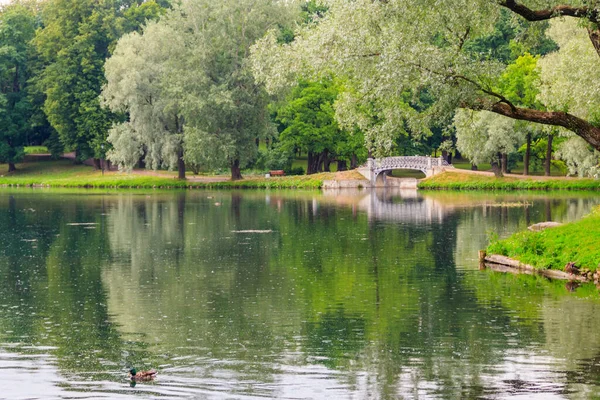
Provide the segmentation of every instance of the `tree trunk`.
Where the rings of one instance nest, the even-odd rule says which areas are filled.
[[[244,179],[242,178],[239,159],[235,159],[231,164],[231,179],[232,181]]]
[[[334,160],[328,156],[330,155],[326,149],[322,154],[324,172],[331,172],[330,168],[331,162]]]
[[[12,172],[16,171],[16,168],[15,163],[11,162],[8,162],[8,171],[9,173]]]
[[[95,170],[100,170],[101,168],[100,159],[96,158],[93,158],[93,165]]]
[[[498,153],[496,158],[491,162],[491,167],[493,172],[496,177],[503,177],[503,174],[502,169],[500,163],[501,158],[501,154],[499,153]]]
[[[502,153],[504,154],[501,154],[501,161],[502,173],[505,174],[509,172],[508,169],[508,156],[506,153]]]
[[[589,27],[587,28],[588,32],[588,35],[598,55],[600,56],[600,29],[592,29]],[[598,21],[596,21],[596,24],[598,24]]]
[[[478,170],[478,166],[477,165],[472,163],[471,165],[471,169],[472,171],[476,171]]]
[[[356,154],[352,154],[350,164],[350,168],[352,169],[356,169],[358,166],[358,160]]]
[[[525,176],[529,175],[530,156],[531,146],[531,135],[529,132],[526,136],[526,149],[524,159],[524,168],[523,175],[526,175]]]
[[[548,142],[546,151],[545,170],[545,176],[550,176],[551,172],[551,167],[552,149],[553,135],[549,133],[548,138]]]
[[[322,153],[320,153],[316,154],[310,151],[309,150],[308,155],[307,175],[314,174],[319,172],[319,169],[322,163]]]
[[[338,160],[337,163],[337,171],[346,171],[347,169],[347,164],[346,160]]]
[[[447,163],[448,159],[448,152],[446,150],[442,150],[442,157]]]
[[[77,146],[75,150],[75,155],[74,164],[78,165],[81,164],[82,164],[79,158],[80,151]]]
[[[178,179],[183,180],[187,179],[186,178],[186,168],[185,163],[183,157],[183,149],[180,149],[178,155],[177,167],[178,169]]]

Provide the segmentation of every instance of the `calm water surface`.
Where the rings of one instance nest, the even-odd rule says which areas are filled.
[[[565,284],[534,277],[497,274],[477,269],[477,251],[485,246],[492,231],[503,237],[537,222],[552,220],[564,222],[580,218],[600,201],[600,197],[588,194],[535,195],[392,192],[151,192],[121,192],[59,191],[20,189],[0,192],[0,399],[267,398],[303,399],[422,398],[600,398],[600,294],[592,284],[570,292]],[[125,371],[130,367],[159,369],[158,380],[130,387]]]

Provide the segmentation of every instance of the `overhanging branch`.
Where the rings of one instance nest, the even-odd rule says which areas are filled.
[[[592,124],[585,120],[565,112],[555,111],[542,111],[533,109],[510,106],[502,102],[497,102],[487,106],[483,103],[473,106],[466,107],[475,110],[481,110],[485,109],[510,118],[549,125],[563,127],[575,133],[593,146],[596,150],[600,151],[600,128]]]
[[[598,23],[598,11],[585,7],[578,7],[567,5],[558,5],[548,9],[534,10],[522,4],[518,3],[514,0],[501,0],[499,4],[515,13],[520,15],[529,21],[540,21],[562,16],[569,16],[577,18],[588,18],[591,22]]]

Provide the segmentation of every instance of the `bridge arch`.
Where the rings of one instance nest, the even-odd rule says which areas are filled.
[[[365,165],[359,169],[360,173],[370,180],[373,186],[380,182],[384,184],[388,171],[399,169],[409,169],[421,171],[427,176],[432,176],[446,168],[454,168],[443,157],[435,158],[427,156],[397,156],[378,159],[369,159]]]

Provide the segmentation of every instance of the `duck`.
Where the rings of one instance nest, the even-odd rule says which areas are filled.
[[[129,378],[133,381],[149,381],[153,380],[156,376],[158,372],[154,369],[149,370],[145,371],[138,371],[134,368],[129,369]]]
[[[577,275],[575,274],[579,274],[579,268],[575,266],[575,263],[573,262],[568,262],[565,267],[564,269],[566,273]]]

